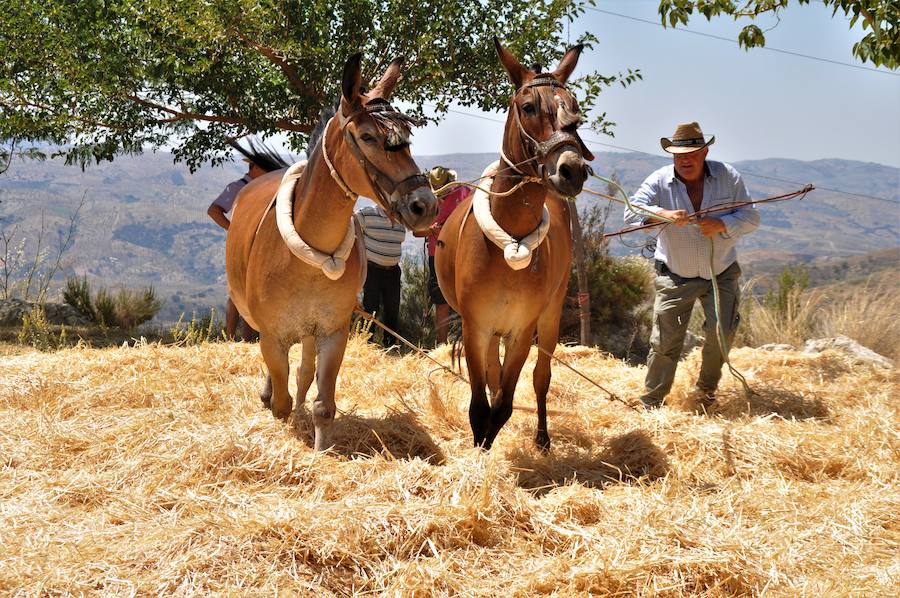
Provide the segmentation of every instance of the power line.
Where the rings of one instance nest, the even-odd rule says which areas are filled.
[[[761,49],[784,54],[818,61],[831,64],[895,76],[900,76],[900,73],[895,73],[891,71],[878,69],[856,64],[843,62],[825,58],[767,46],[760,46]],[[666,29],[662,23],[650,20],[592,7],[585,7],[589,10],[634,21],[657,26]],[[700,36],[736,44],[739,44],[736,40],[726,37],[702,32],[681,27],[673,27],[671,29]]]
[[[668,157],[670,156],[607,143],[595,139],[582,136],[586,143],[593,145],[597,145],[635,153],[639,153],[659,157]],[[887,198],[820,186],[816,183],[816,188],[820,190],[881,201],[896,205],[900,204],[900,202]],[[501,124],[506,124],[504,120],[461,110],[449,108],[446,111]],[[771,180],[799,186],[806,184],[800,182],[748,172],[744,169],[741,174],[744,176]],[[434,108],[436,106],[426,103],[424,105]]]
[[[850,192],[838,189],[826,187],[816,184],[816,189],[820,190],[833,192],[841,194],[859,197],[881,201],[896,205],[900,204],[900,202],[887,198],[854,192]],[[785,179],[752,173],[743,170],[742,174],[746,176],[765,179],[792,184],[801,184],[794,181],[790,181]]]

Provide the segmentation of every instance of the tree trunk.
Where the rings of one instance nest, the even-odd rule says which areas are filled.
[[[570,205],[570,218],[572,229],[578,288],[578,299],[580,326],[580,341],[582,345],[587,346],[591,345],[590,316],[590,297],[588,288],[584,249],[584,242],[576,204],[574,200]]]

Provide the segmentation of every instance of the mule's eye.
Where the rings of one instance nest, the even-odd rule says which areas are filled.
[[[522,108],[526,115],[531,116],[535,115],[535,108],[534,104],[530,103],[527,103],[522,106]]]
[[[361,140],[366,143],[372,143],[376,141],[374,137],[371,135],[367,133],[363,133],[360,137]]]

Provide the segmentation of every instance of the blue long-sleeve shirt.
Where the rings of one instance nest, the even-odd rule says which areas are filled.
[[[702,235],[698,226],[681,226],[669,225],[664,227],[658,238],[655,258],[665,263],[673,273],[686,278],[701,277],[710,280],[710,244],[708,238]],[[695,212],[684,183],[675,176],[674,165],[669,165],[650,174],[630,200],[631,203],[653,212],[682,209],[691,214]],[[759,224],[759,214],[755,207],[749,205],[732,210],[711,214],[724,222],[727,231],[712,236],[714,257],[713,263],[716,276],[737,260],[736,243],[740,237],[755,230]],[[750,196],[739,173],[729,164],[707,160],[705,164],[703,199],[701,205],[702,209],[724,204],[749,201]],[[649,219],[646,213],[625,210],[625,222],[630,225],[641,224]]]

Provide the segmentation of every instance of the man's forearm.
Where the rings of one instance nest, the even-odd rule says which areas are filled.
[[[209,208],[207,213],[212,220],[222,228],[227,231],[229,229],[230,223],[229,219],[225,215],[221,208],[214,205]]]

